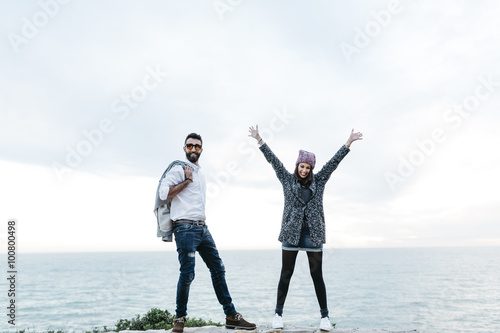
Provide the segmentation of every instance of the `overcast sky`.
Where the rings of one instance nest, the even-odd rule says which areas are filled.
[[[356,142],[331,178],[324,194],[328,247],[348,248],[361,247],[458,246],[500,245],[500,163],[498,126],[500,122],[500,3],[494,0],[474,1],[262,1],[231,0],[177,1],[1,1],[0,82],[0,211],[2,243],[6,240],[7,220],[17,219],[19,252],[174,250],[175,246],[156,239],[156,222],[152,209],[158,179],[171,160],[183,158],[182,146],[187,133],[196,132],[203,136],[204,149],[200,162],[208,182],[207,223],[220,249],[280,249],[278,238],[283,208],[283,191],[272,169],[248,134],[248,126],[259,124],[263,137],[291,172],[300,148],[317,154],[317,171],[343,145],[352,129],[363,132],[365,140]]]

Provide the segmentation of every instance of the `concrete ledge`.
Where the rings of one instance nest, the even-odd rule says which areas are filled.
[[[325,331],[321,331],[317,328],[311,327],[285,327],[281,330],[272,329],[269,325],[258,325],[256,330],[251,331],[226,329],[225,327],[210,326],[198,327],[187,327],[184,329],[184,333],[326,333]],[[415,330],[400,331],[380,330],[376,329],[370,330],[348,329],[334,329],[329,333],[419,333]],[[171,330],[148,330],[147,333],[164,333],[166,332],[171,333]],[[121,331],[118,333],[143,333],[146,331]]]

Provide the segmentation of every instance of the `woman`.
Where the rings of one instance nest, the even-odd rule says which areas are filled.
[[[294,173],[289,173],[260,136],[258,126],[249,128],[250,136],[256,139],[266,159],[272,166],[283,187],[285,198],[285,203],[281,228],[279,239],[282,243],[282,265],[281,274],[278,286],[276,307],[273,322],[273,328],[278,329],[283,328],[282,313],[290,282],[293,273],[298,251],[306,251],[309,263],[309,267],[321,313],[320,330],[330,331],[332,327],[328,314],[326,290],[322,272],[322,249],[325,242],[325,229],[323,205],[323,194],[326,183],[340,162],[350,150],[351,143],[362,138],[362,133],[352,131],[346,143],[325,165],[319,172],[313,174],[316,161],[314,154],[300,149]]]

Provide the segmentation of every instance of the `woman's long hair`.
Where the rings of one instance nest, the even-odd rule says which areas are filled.
[[[298,170],[298,168],[299,164],[297,164],[294,172],[294,176],[296,180],[300,183],[302,187],[307,188],[309,187],[313,180],[313,173],[312,168],[310,171],[307,177],[305,178],[300,177]]]

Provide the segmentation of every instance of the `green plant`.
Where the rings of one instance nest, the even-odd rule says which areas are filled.
[[[212,326],[222,326],[222,325],[219,321],[218,323],[214,322],[211,320],[206,321],[200,318],[187,318],[186,321],[185,326],[188,327],[193,327]]]
[[[126,319],[121,319],[117,322],[115,331],[130,330],[139,330],[162,329],[168,330],[172,328],[174,323],[174,315],[169,313],[167,310],[162,310],[157,308],[153,308],[147,313],[141,317],[138,315],[130,320]],[[216,323],[211,320],[207,321],[199,318],[195,319],[187,318],[185,326],[188,327],[215,326],[222,326],[222,323]]]

